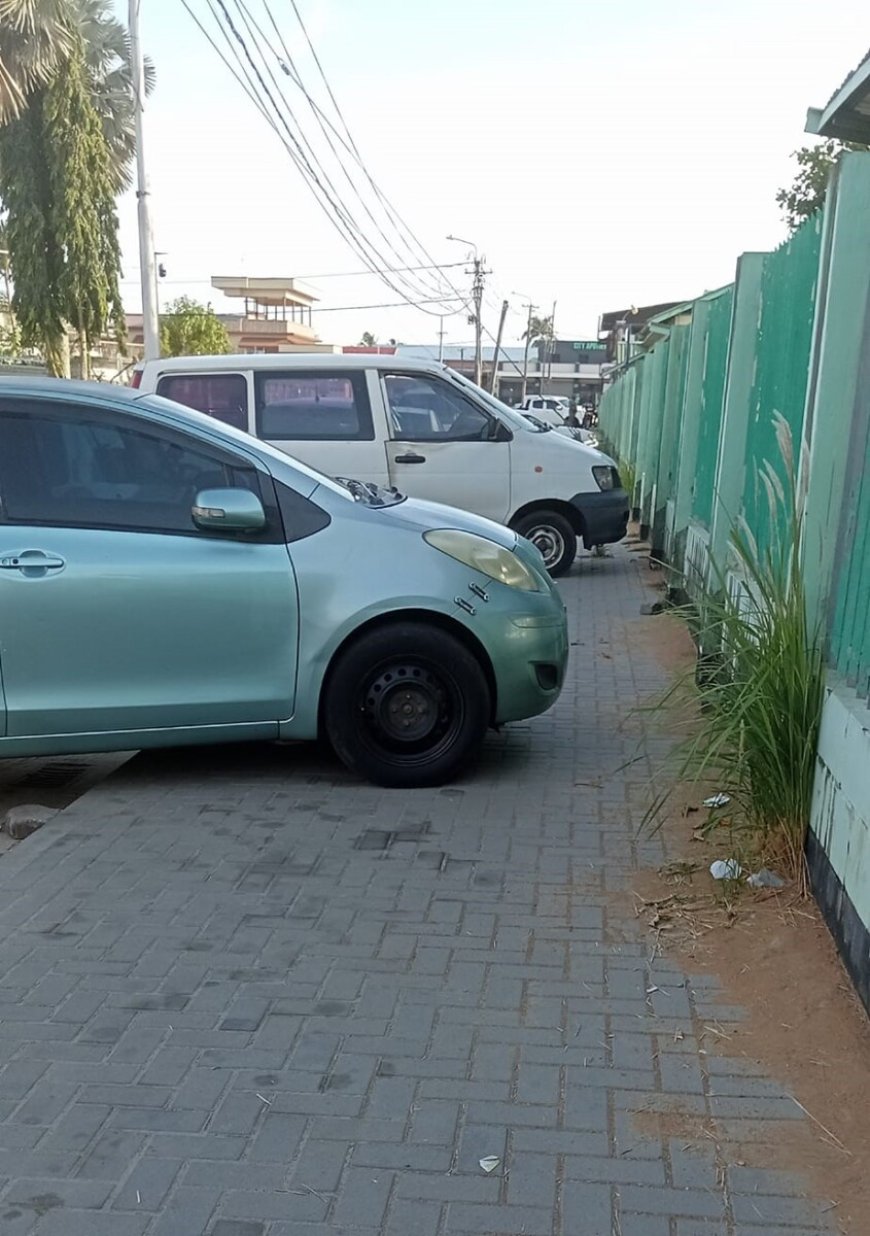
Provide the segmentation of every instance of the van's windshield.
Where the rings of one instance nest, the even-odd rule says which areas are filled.
[[[445,367],[444,372],[453,382],[494,408],[502,419],[506,421],[512,428],[527,432],[538,433],[551,432],[551,427],[538,420],[529,419],[516,411],[454,370]]]

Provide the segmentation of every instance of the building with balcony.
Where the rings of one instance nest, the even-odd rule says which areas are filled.
[[[230,339],[230,350],[234,353],[274,353],[300,351],[335,352],[334,345],[322,344],[312,324],[312,309],[319,298],[293,278],[243,276],[216,276],[211,278],[211,286],[227,298],[242,300],[242,312],[218,312],[217,316],[226,328]],[[127,314],[128,355],[135,361],[141,359],[143,346],[142,314]]]
[[[216,276],[211,279],[212,287],[230,300],[243,300],[244,312],[239,314],[225,313],[219,314],[230,335],[233,352],[250,353],[274,353],[299,350],[318,350],[319,338],[312,324],[312,309],[319,298],[293,278],[238,276]]]

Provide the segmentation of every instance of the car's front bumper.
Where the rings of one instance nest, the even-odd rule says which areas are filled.
[[[629,498],[623,488],[610,490],[581,493],[571,498],[570,502],[581,515],[583,523],[583,542],[587,549],[600,544],[608,544],[618,542],[626,535],[629,516]]]
[[[528,718],[547,711],[558,698],[563,685],[568,656],[567,616],[561,594],[546,572],[538,550],[519,539],[515,552],[540,579],[541,592],[525,592],[490,583],[487,589],[488,601],[480,615],[483,621],[476,633],[486,647],[493,673],[496,689],[492,719],[496,724]]]
[[[564,615],[560,619],[541,626],[543,620],[535,616],[513,618],[500,641],[494,641],[489,648],[496,682],[495,723],[525,719],[545,712],[556,702],[563,686],[568,654],[567,626]]]

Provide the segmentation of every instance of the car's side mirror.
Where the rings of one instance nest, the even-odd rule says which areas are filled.
[[[217,488],[204,490],[197,493],[191,514],[196,527],[204,531],[238,531],[255,532],[265,527],[266,519],[264,508],[259,498],[249,490],[241,488]]]

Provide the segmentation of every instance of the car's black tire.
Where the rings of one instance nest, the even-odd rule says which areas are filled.
[[[323,708],[324,727],[338,757],[356,773],[382,786],[405,788],[439,785],[457,776],[478,754],[490,721],[491,699],[486,677],[476,657],[452,634],[422,622],[396,622],[372,629],[353,641],[339,656],[328,677]]]
[[[574,561],[577,551],[577,538],[573,527],[566,517],[554,510],[539,510],[522,517],[511,525],[515,531],[535,544],[542,554],[549,574],[553,577],[558,577],[566,573]]]

